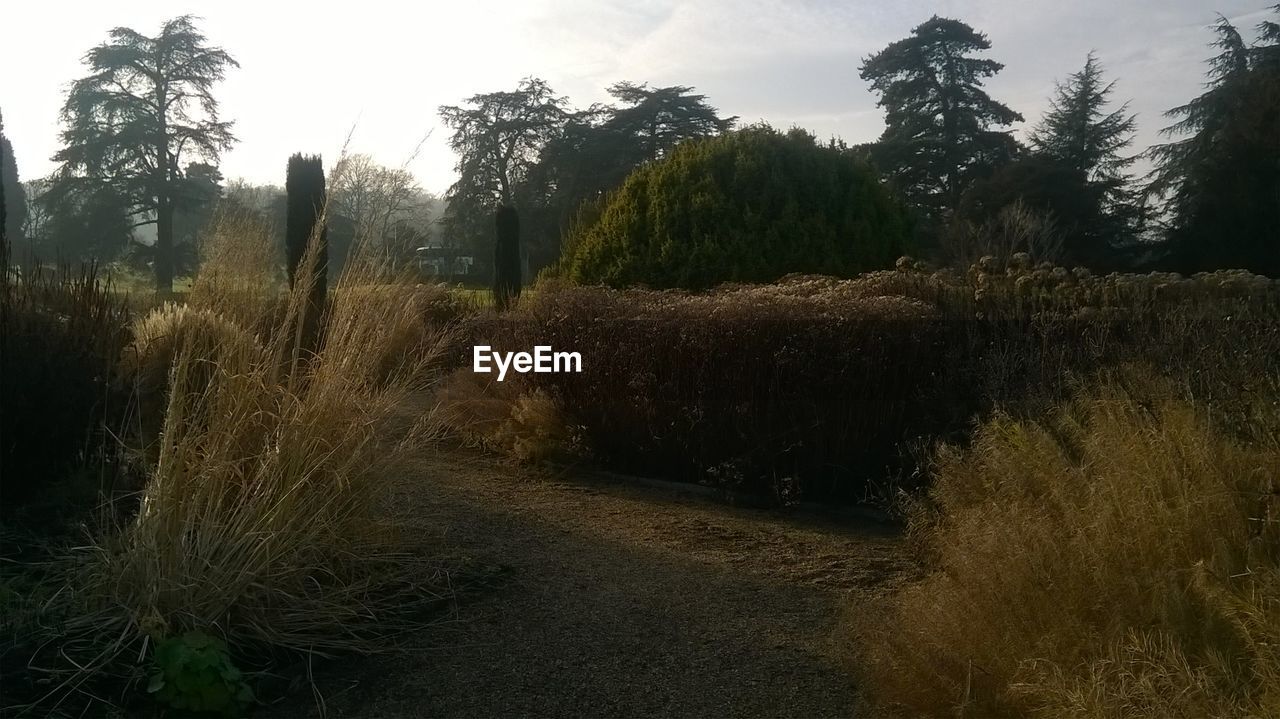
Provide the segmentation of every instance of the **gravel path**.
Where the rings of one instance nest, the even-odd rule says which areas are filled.
[[[844,663],[838,628],[844,614],[892,589],[906,577],[910,567],[894,532],[865,522],[821,520],[732,507],[679,489],[631,485],[608,478],[529,476],[474,453],[433,453],[407,474],[397,505],[425,534],[444,532],[443,543],[471,576],[488,576],[483,588],[463,591],[452,620],[412,638],[413,652],[349,661],[316,677],[324,692],[329,716],[388,717],[634,716],[639,717],[799,717],[868,716]]]

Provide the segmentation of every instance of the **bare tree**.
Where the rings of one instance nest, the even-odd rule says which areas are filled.
[[[23,187],[25,191],[26,213],[22,227],[22,235],[33,246],[38,246],[47,240],[49,224],[52,216],[48,203],[44,200],[45,194],[49,190],[50,180],[42,178],[24,182]]]

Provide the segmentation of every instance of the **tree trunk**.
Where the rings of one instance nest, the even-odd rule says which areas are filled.
[[[157,214],[157,235],[154,247],[154,268],[156,287],[157,292],[171,293],[174,271],[173,231],[174,209],[170,199],[161,197],[158,203]]]

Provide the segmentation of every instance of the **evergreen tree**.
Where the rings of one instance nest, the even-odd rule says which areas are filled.
[[[500,206],[495,213],[495,264],[493,290],[495,304],[499,310],[505,310],[520,294],[522,281],[521,274],[520,233],[519,217],[516,209],[509,206]]]
[[[212,88],[236,62],[222,49],[209,46],[189,15],[167,21],[156,36],[149,37],[123,26],[111,31],[109,41],[90,50],[84,58],[92,73],[72,84],[62,111],[64,148],[52,158],[61,163],[51,195],[75,192],[81,185],[107,183],[126,201],[134,225],[156,224],[154,271],[157,290],[170,291],[173,277],[174,213],[184,194],[183,158],[193,156],[212,162],[234,142],[230,123],[219,121]]]
[[[111,185],[104,183],[77,183],[75,187],[55,195],[47,191],[36,201],[48,219],[39,239],[41,244],[34,248],[45,259],[104,263],[116,260],[131,248],[133,224],[129,218],[127,200],[119,195]]]
[[[578,217],[584,203],[596,203],[609,191],[617,188],[637,166],[664,156],[680,143],[722,134],[732,128],[737,117],[721,117],[719,111],[688,86],[649,87],[646,83],[620,82],[607,89],[618,105],[598,105],[570,115],[561,133],[546,144],[520,193],[527,203],[521,214],[525,241],[534,267],[543,267],[559,257],[561,237]]]
[[[20,181],[12,146],[4,133],[3,116],[0,114],[0,251],[21,239],[26,213],[26,196]]]
[[[569,235],[557,272],[573,282],[700,289],[724,282],[769,282],[790,273],[817,273],[844,276],[890,267],[906,250],[912,227],[905,207],[889,192],[868,164],[842,144],[819,144],[812,135],[797,129],[782,134],[765,125],[679,145],[663,159],[641,165],[603,205],[598,221]]]
[[[987,37],[961,21],[935,16],[914,29],[910,37],[894,42],[862,63],[860,74],[880,97],[878,104],[886,110],[886,129],[871,154],[882,171],[927,218],[939,221],[958,206],[961,196],[972,183],[1013,159],[1019,147],[1009,131],[1001,129],[1023,119],[1021,115],[993,99],[982,88],[983,82],[1003,69],[1002,63],[972,56],[992,47]]]
[[[1259,25],[1259,40],[1250,47],[1236,26],[1222,17],[1214,28],[1219,53],[1209,61],[1207,89],[1202,95],[1166,114],[1177,121],[1162,133],[1184,138],[1151,148],[1148,155],[1157,163],[1145,192],[1165,201],[1168,236],[1176,268],[1185,272],[1231,267],[1280,277],[1280,133],[1280,114],[1275,111],[1280,93],[1280,25],[1270,20]],[[1280,5],[1273,9],[1280,16]]]
[[[327,228],[325,224],[326,184],[321,157],[295,154],[288,161],[286,181],[287,210],[286,221],[286,261],[290,287],[294,288],[310,274],[309,292],[300,323],[297,347],[306,352],[314,352],[319,345],[320,319],[326,301],[328,264]]]
[[[1138,157],[1122,153],[1132,144],[1136,127],[1136,116],[1129,113],[1127,103],[1114,110],[1107,109],[1116,83],[1103,81],[1103,69],[1094,54],[1090,53],[1082,70],[1069,76],[1066,82],[1057,84],[1049,109],[1027,140],[1034,155],[1053,161],[1078,174],[1083,181],[1077,191],[1087,203],[1080,215],[1056,218],[1061,222],[1075,224],[1067,249],[1070,259],[1085,264],[1100,264],[1107,260],[1110,247],[1133,238],[1139,228],[1140,211],[1128,171]]]
[[[527,202],[521,191],[528,185],[527,178],[548,142],[559,136],[570,116],[566,110],[564,98],[557,96],[544,80],[526,77],[514,90],[473,95],[460,106],[440,106],[439,111],[443,123],[454,131],[449,140],[450,146],[458,155],[458,179],[445,194],[448,206],[442,219],[446,232],[454,243],[471,247],[476,257],[484,257],[481,248],[487,249],[493,213],[499,206],[506,205],[524,210]]]

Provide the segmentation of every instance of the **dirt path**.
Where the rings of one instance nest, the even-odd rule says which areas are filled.
[[[628,485],[615,480],[524,476],[477,454],[435,453],[407,476],[396,505],[426,534],[445,529],[444,541],[463,563],[492,577],[483,591],[464,592],[453,620],[422,634],[414,653],[361,660],[324,682],[330,716],[393,717],[625,716],[738,717],[867,716],[845,667],[836,629],[845,611],[894,588],[909,568],[893,532],[865,522],[800,519],[763,511],[732,508],[700,495],[673,489]]]

